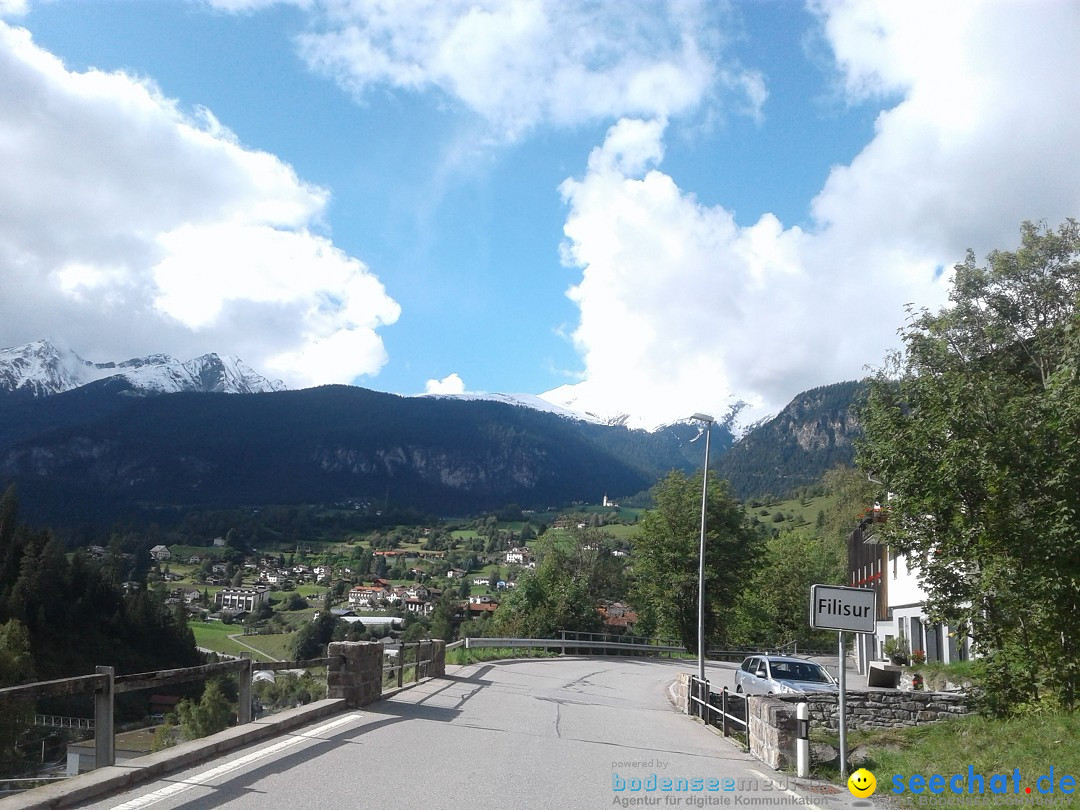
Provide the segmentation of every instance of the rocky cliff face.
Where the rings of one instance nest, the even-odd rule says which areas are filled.
[[[845,382],[810,390],[799,395],[776,416],[752,427],[717,463],[718,471],[731,482],[732,488],[740,497],[751,498],[767,494],[783,496],[801,487],[815,483],[827,469],[838,464],[852,464],[854,456],[854,441],[862,433],[855,405],[863,384],[856,382]]]
[[[779,435],[787,434],[803,450],[813,452],[851,448],[855,437],[861,433],[861,426],[857,415],[851,407],[851,400],[846,396],[838,397],[834,385],[805,392],[798,397],[773,420],[773,426]]]

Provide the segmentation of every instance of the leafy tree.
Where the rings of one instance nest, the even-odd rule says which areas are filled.
[[[813,631],[809,625],[808,603],[811,586],[815,584],[844,584],[847,560],[845,544],[832,542],[803,528],[783,531],[766,541],[761,564],[738,599],[735,619],[729,635],[738,644],[773,647],[793,641],[825,648],[830,642],[830,635]]]
[[[430,626],[429,630],[431,637],[445,640],[449,642],[453,639],[453,634],[452,611],[445,597],[437,603],[432,613]]]
[[[411,613],[406,616],[405,628],[402,638],[408,642],[414,642],[430,637],[428,620],[420,618]]]
[[[586,529],[564,534],[547,534],[533,546],[538,558],[537,569],[525,573],[518,581],[518,586],[504,597],[492,619],[490,631],[496,635],[536,638],[551,638],[560,630],[593,631],[601,629],[601,618],[596,609],[597,600],[624,596],[620,561],[612,556],[603,545],[603,536],[596,529]]]
[[[659,633],[678,637],[690,650],[698,648],[698,583],[702,480],[700,474],[692,477],[674,470],[653,489],[655,507],[642,516],[640,534],[634,545],[634,583],[632,587],[632,601],[640,616]],[[705,570],[705,639],[719,640],[727,636],[725,626],[743,582],[754,571],[760,551],[755,532],[741,505],[729,494],[726,482],[710,479],[707,500],[707,524]]]
[[[895,493],[884,535],[891,546],[908,555],[922,572],[931,617],[970,633],[980,655],[986,710],[1002,715],[1023,701],[1047,698],[1071,708],[1076,702],[1080,663],[1080,641],[1072,630],[1080,613],[1080,411],[1080,317],[1076,308],[1080,284],[1080,224],[1070,219],[1056,231],[1024,222],[1021,248],[1015,252],[994,251],[980,267],[971,253],[956,267],[948,309],[915,312],[903,331],[904,351],[891,357],[872,383],[863,413],[865,436],[858,459]]]
[[[295,611],[304,610],[310,606],[308,601],[302,594],[294,591],[284,598],[281,607],[282,610]]]
[[[175,746],[177,742],[175,734],[178,725],[175,713],[169,713],[165,718],[164,722],[160,723],[155,729],[151,742],[151,752],[157,752]]]
[[[322,611],[317,619],[303,623],[293,637],[291,651],[294,660],[307,660],[320,657],[325,655],[327,645],[333,640],[335,628],[338,621],[337,617],[328,611]]]
[[[211,680],[206,685],[200,700],[196,702],[192,700],[181,700],[177,705],[177,712],[181,733],[185,740],[192,740],[210,735],[228,728],[232,714],[232,708],[224,693],[222,686],[215,680]]]

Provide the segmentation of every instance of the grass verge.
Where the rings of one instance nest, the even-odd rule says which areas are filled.
[[[1047,712],[1006,719],[972,716],[916,727],[868,732],[851,732],[848,736],[848,753],[864,754],[865,758],[851,766],[865,767],[876,775],[879,795],[890,795],[893,775],[901,775],[907,781],[913,774],[950,776],[954,774],[968,775],[969,766],[984,777],[988,794],[991,775],[1008,775],[1011,795],[1013,772],[1018,769],[1021,775],[1020,794],[1029,786],[1037,796],[1036,780],[1054,769],[1055,781],[1067,774],[1080,779],[1080,748],[1074,744],[1080,736],[1080,713]],[[838,771],[833,767],[820,767],[816,776],[838,782]],[[814,738],[836,746],[838,737],[814,734]]]

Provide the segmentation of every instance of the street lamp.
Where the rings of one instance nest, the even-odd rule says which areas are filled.
[[[707,492],[711,428],[715,420],[712,416],[701,413],[696,413],[689,418],[693,421],[704,422],[706,431],[705,459],[704,464],[700,532],[698,591],[698,639],[699,643],[698,658],[698,677],[700,681],[705,681],[705,634],[704,630],[705,602],[705,551]]]

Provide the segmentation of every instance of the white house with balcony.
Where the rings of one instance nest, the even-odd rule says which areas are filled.
[[[884,644],[891,638],[903,638],[909,652],[922,651],[927,661],[947,663],[970,658],[970,638],[958,636],[954,629],[945,624],[932,622],[926,612],[927,593],[920,582],[920,572],[910,559],[883,543],[877,530],[887,519],[887,510],[876,504],[872,510],[868,510],[848,539],[849,586],[876,589],[878,608],[875,634],[855,634],[855,652],[858,671],[866,675],[872,661],[885,661]]]

